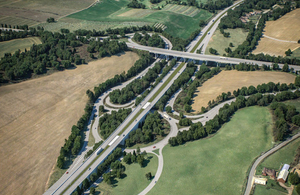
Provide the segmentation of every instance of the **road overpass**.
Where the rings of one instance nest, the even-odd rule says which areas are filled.
[[[133,43],[126,43],[129,48],[137,49],[142,50],[149,51],[150,53],[164,55],[168,57],[180,58],[187,59],[205,61],[209,61],[221,63],[234,64],[244,63],[251,64],[257,64],[260,66],[264,65],[263,64],[272,66],[273,62],[268,62],[252,60],[236,58],[211,55],[199,54],[180,51],[170,50],[146,46],[141,45]],[[294,65],[289,65],[290,68],[294,68],[294,70],[300,70],[300,66]],[[279,64],[280,67],[284,66],[282,65],[284,64]]]

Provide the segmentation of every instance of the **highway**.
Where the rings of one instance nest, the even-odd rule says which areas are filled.
[[[228,57],[216,56],[212,55],[198,54],[186,52],[172,50],[168,50],[157,48],[130,43],[126,43],[128,47],[136,49],[148,51],[151,53],[158,54],[180,58],[196,60],[205,61],[209,61],[221,63],[234,64],[244,63],[253,64],[257,64],[260,66],[264,65],[263,64],[272,66],[273,62],[268,62],[252,60],[236,58]],[[290,68],[294,68],[294,70],[300,70],[300,66],[293,65],[289,65]],[[279,65],[282,69],[283,64],[279,64]]]
[[[175,74],[174,78],[162,89],[160,89],[164,83],[178,68],[178,62],[175,67],[151,92],[132,112],[123,122],[103,143],[100,147],[105,150],[98,156],[95,152],[82,163],[78,162],[68,174],[64,174],[59,180],[45,192],[46,195],[51,194],[71,194],[82,182],[86,178],[90,175],[92,171],[96,170],[97,168],[107,157],[123,140],[130,132],[147,114],[155,104],[164,94],[174,81],[180,74]],[[249,60],[243,59],[223,57],[217,56],[196,54],[185,52],[156,48],[139,45],[133,42],[127,43],[127,46],[131,48],[149,51],[151,53],[168,56],[204,61],[213,61],[221,63],[227,63],[234,64],[245,63],[262,65],[263,64],[270,65],[273,63]],[[208,120],[214,117],[221,105],[220,106],[207,113],[202,119],[195,119],[195,122],[200,122],[204,123]],[[109,93],[105,93],[99,98],[95,105],[95,110],[92,115],[98,112],[98,106],[104,104],[104,99]],[[159,94],[151,101],[149,106],[143,108],[158,90],[161,90]],[[95,128],[99,125],[96,119],[93,127],[91,127],[93,133],[97,133]],[[121,88],[133,81],[130,80],[115,88]],[[177,131],[173,130],[167,137],[176,135]],[[290,68],[294,68],[295,70],[299,70],[299,66],[290,66]],[[168,142],[164,141],[161,144],[161,149]],[[181,68],[180,73],[185,69],[186,65]],[[156,184],[151,182],[151,187],[149,190]],[[109,143],[115,139],[115,140],[109,147]],[[168,43],[169,48],[172,47],[171,43]],[[213,34],[214,28],[212,28],[211,34]],[[98,120],[100,116],[96,116]],[[99,134],[97,138],[100,139]],[[116,136],[120,136],[117,139]],[[211,25],[210,23],[207,28]],[[108,91],[114,90],[112,89]]]
[[[163,95],[166,91],[172,84],[174,81],[181,74],[175,74],[174,78],[169,82],[165,88],[163,88],[153,101],[151,101],[150,105],[145,109],[141,109],[149,100],[160,88],[164,83],[172,74],[178,67],[178,63],[175,69],[170,72],[163,80],[163,82],[160,82],[151,92],[133,111],[123,122],[104,142],[101,146],[104,150],[99,157],[95,152],[82,164],[74,171],[69,173],[66,179],[66,173],[61,179],[45,192],[45,194],[62,194],[60,193],[70,194],[76,189],[78,185],[80,185],[82,181],[90,175],[91,171],[96,170],[99,164],[104,161],[109,154],[122,142],[123,138],[127,136],[130,132],[138,123],[151,109],[155,104]],[[124,129],[126,129],[119,138],[110,146],[107,145]],[[186,68],[183,66],[180,71],[181,72]],[[133,120],[134,120],[128,127],[127,125]],[[90,167],[90,171],[86,170]]]

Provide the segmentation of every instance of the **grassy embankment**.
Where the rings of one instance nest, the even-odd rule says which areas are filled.
[[[227,124],[222,127],[216,135],[210,138],[188,143],[177,147],[166,146],[163,150],[164,162],[164,167],[163,172],[155,187],[148,194],[199,194],[199,188],[202,194],[235,194],[240,195],[246,178],[246,173],[252,161],[263,152],[272,147],[272,116],[268,109],[264,107],[250,107],[238,111]]]
[[[145,176],[146,173],[151,172],[152,176],[154,176],[156,172],[158,165],[158,159],[155,155],[151,154],[147,154],[147,155],[150,159],[146,160],[147,164],[145,167],[140,167],[139,163],[135,163],[130,165],[124,164],[125,166],[125,177],[121,179],[116,179],[113,183],[113,185],[109,185],[104,182],[101,182],[96,189],[96,191],[100,191],[101,193],[99,194],[104,195],[112,194],[115,195],[119,194],[122,195],[131,195],[140,193],[147,186],[151,182],[147,180]]]

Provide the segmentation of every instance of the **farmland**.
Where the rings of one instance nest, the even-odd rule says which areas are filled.
[[[158,159],[156,155],[150,154],[146,154],[149,158],[147,166],[141,168],[139,164],[135,163],[130,165],[124,164],[126,169],[125,172],[126,176],[122,179],[116,179],[116,183],[112,186],[105,183],[106,182],[101,182],[97,188],[96,189],[96,190],[102,192],[99,194],[103,195],[107,195],[109,194],[116,195],[131,195],[140,193],[146,187],[151,182],[147,180],[145,176],[146,173],[151,172],[153,176],[155,175],[158,165]]]
[[[77,66],[75,69],[68,70],[39,78],[12,85],[2,86],[0,92],[0,139],[2,155],[0,169],[0,189],[2,194],[43,194],[49,174],[55,165],[56,159],[59,153],[60,146],[62,146],[65,138],[69,136],[72,125],[77,123],[78,119],[82,116],[87,99],[86,90],[91,89],[96,85],[115,75],[127,70],[131,67],[138,58],[137,54],[130,52],[121,55],[94,61],[86,65]]]
[[[161,176],[154,188],[149,193],[149,195],[156,194],[199,194],[199,188],[202,194],[240,194],[246,178],[246,174],[247,170],[254,158],[260,155],[261,152],[269,149],[272,145],[272,138],[271,134],[272,126],[272,117],[267,107],[250,107],[238,111],[227,124],[225,124],[215,136],[209,138],[187,143],[183,145],[175,147],[166,146],[163,150],[164,162],[164,168]]]
[[[57,0],[53,0],[49,1],[45,0],[30,0],[14,1],[4,0],[0,2],[0,23],[4,24],[17,25],[22,25],[26,24],[30,26],[35,25],[42,22],[46,22],[46,19],[50,17],[56,18],[56,19],[69,14],[87,7],[91,5],[95,0],[63,0],[65,1]]]
[[[253,52],[255,54],[259,53],[263,53],[273,55],[278,55],[285,56],[284,52],[288,50],[289,49],[294,50],[299,47],[299,43],[296,43],[300,38],[298,33],[295,33],[300,31],[300,9],[297,9],[293,11],[289,13],[288,13],[279,19],[275,21],[268,21],[266,22],[266,26],[264,30],[264,35],[266,35],[272,38],[262,37],[257,47]],[[294,41],[294,43],[288,42],[282,42],[285,41]],[[278,40],[270,39],[273,38],[278,39]]]
[[[208,80],[200,87],[198,87],[198,92],[195,93],[194,102],[192,105],[193,110],[197,112],[201,111],[201,106],[207,107],[207,103],[212,100],[216,99],[218,95],[222,94],[222,92],[226,92],[230,91],[231,93],[235,90],[244,86],[248,87],[248,86],[252,85],[256,87],[259,84],[271,82],[278,83],[278,82],[283,83],[294,83],[295,76],[291,74],[287,73],[279,72],[255,71],[251,72],[246,72],[233,70],[231,71],[223,71],[219,73],[219,74]]]
[[[102,2],[97,4],[86,10],[73,14],[67,17],[82,20],[108,22],[112,23],[119,22],[117,23],[124,22],[127,26],[132,22],[145,22],[149,24],[153,24],[157,22],[162,23],[167,26],[166,32],[170,33],[174,36],[178,36],[182,38],[188,38],[190,34],[198,28],[198,24],[200,19],[207,20],[213,15],[207,11],[203,10],[196,10],[198,13],[194,15],[188,16],[188,9],[192,9],[187,6],[182,6],[182,9],[186,9],[186,10],[174,12],[174,11],[157,10],[131,9],[126,7],[126,5],[129,2],[125,0],[115,1],[111,1],[105,0]],[[187,15],[181,14],[186,13]]]
[[[246,39],[248,33],[243,29],[226,29],[225,32],[229,32],[230,33],[230,37],[227,38],[222,35],[219,30],[216,30],[214,34],[211,38],[205,52],[205,54],[210,54],[209,52],[209,48],[211,48],[216,49],[219,55],[228,54],[225,52],[225,48],[228,48],[230,43],[233,43],[234,47],[230,47],[233,52],[237,46],[243,43]]]
[[[31,38],[17,39],[9,41],[1,42],[0,43],[0,57],[3,57],[5,53],[13,53],[19,49],[22,51],[26,50],[25,49],[29,50],[32,45],[35,44],[41,44],[41,40],[37,37],[29,37]]]

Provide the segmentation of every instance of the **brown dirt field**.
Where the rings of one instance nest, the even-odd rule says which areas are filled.
[[[300,44],[294,43],[285,42],[275,41],[275,40],[264,37],[259,41],[258,40],[258,44],[256,48],[252,53],[254,54],[265,53],[263,54],[268,54],[272,56],[274,55],[277,56],[286,56],[285,53],[288,49],[291,49],[293,51],[298,48],[299,48]]]
[[[292,41],[298,41],[300,38],[300,33],[299,35],[300,29],[300,8],[297,9],[292,11],[286,14],[282,17],[278,19],[275,21],[268,21],[266,22],[266,26],[264,30],[264,34],[277,39]]]
[[[209,101],[217,98],[221,93],[230,91],[231,93],[235,90],[244,86],[248,87],[252,85],[256,87],[259,84],[271,82],[278,83],[278,82],[283,83],[294,83],[295,76],[291,74],[287,73],[279,72],[255,71],[251,72],[245,72],[233,70],[231,71],[221,71],[219,74],[208,80],[202,86],[198,88],[198,92],[195,93],[196,97],[194,98],[194,102],[192,105],[192,109],[196,111],[194,113],[200,112],[202,106],[207,107]]]
[[[17,84],[0,87],[0,146],[1,150],[0,173],[0,188],[1,194],[40,194],[44,193],[48,177],[59,153],[60,147],[64,144],[64,139],[69,136],[72,125],[76,124],[78,120],[84,112],[87,97],[85,93],[87,89],[92,89],[100,83],[113,76],[129,69],[139,57],[136,53],[128,52],[119,56],[115,56],[96,61],[91,62],[87,65],[78,66],[76,69],[63,71],[39,78],[30,80]]]
[[[278,40],[294,41],[298,41],[300,38],[300,8],[298,8],[280,18],[275,21],[268,21],[266,22],[266,26],[264,30],[264,34],[273,38],[280,39]],[[281,56],[285,56],[285,52],[289,49],[293,50],[299,47],[300,45],[296,43],[292,43],[282,42],[274,40],[264,37],[262,37],[257,47],[253,52],[254,54],[263,53],[276,56],[280,55]]]

